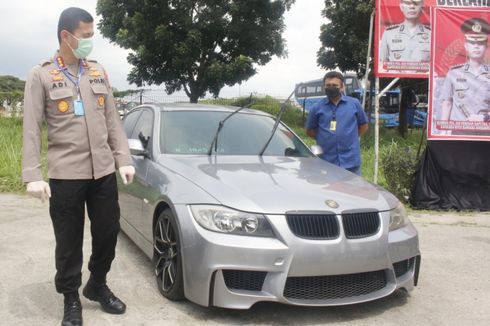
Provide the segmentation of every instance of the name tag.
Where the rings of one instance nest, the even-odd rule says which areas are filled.
[[[80,100],[75,100],[74,103],[74,112],[75,116],[84,116],[84,109],[83,102]]]
[[[336,129],[336,120],[332,120],[330,123],[330,129],[331,131],[335,131]]]

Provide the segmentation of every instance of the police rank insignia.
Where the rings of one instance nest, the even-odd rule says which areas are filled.
[[[53,69],[52,71],[51,69],[49,73],[52,75],[57,75],[61,72],[57,69]]]
[[[100,71],[93,69],[95,70],[90,69],[89,74],[89,76],[94,77],[100,77],[102,75]]]
[[[103,107],[105,103],[105,99],[104,96],[99,96],[97,101],[99,106],[102,107]]]
[[[64,113],[68,111],[69,105],[67,101],[63,100],[62,100],[58,102],[58,110],[59,112]]]

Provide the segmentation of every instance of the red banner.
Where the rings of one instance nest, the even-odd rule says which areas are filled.
[[[476,9],[464,9],[436,7],[432,9],[431,19],[432,33],[430,85],[428,124],[428,139],[433,140],[439,139],[458,140],[480,140],[490,141],[490,72],[488,42],[490,11],[489,7]]]
[[[478,7],[486,10],[490,5],[490,0],[376,0],[375,41],[375,74],[379,77],[424,78],[429,77],[430,64],[431,38],[430,7]],[[448,32],[448,38],[453,36]]]

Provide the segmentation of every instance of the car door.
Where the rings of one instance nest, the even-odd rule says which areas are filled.
[[[121,211],[121,217],[127,221],[130,215],[138,214],[141,209],[141,201],[137,200],[133,195],[135,188],[131,185],[124,185],[118,175],[119,202],[119,204]],[[130,139],[135,126],[143,110],[136,109],[131,111],[124,117],[123,122],[123,127],[125,132],[128,139]],[[134,162],[136,156],[132,156],[133,162]]]
[[[146,179],[149,165],[152,159],[152,153],[151,149],[153,140],[151,136],[154,122],[154,115],[151,108],[140,108],[140,113],[137,121],[128,139],[136,139],[140,140],[148,151],[148,156],[136,155],[132,155],[133,162],[135,169],[135,175],[132,184],[123,187],[127,187],[126,195],[128,213],[125,217],[128,223],[132,225],[137,230],[141,230],[143,214],[142,213],[143,198],[145,198],[145,194],[148,184]]]

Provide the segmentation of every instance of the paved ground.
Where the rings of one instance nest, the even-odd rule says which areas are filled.
[[[400,290],[384,299],[368,303],[350,306],[321,308],[294,307],[270,303],[258,304],[246,311],[205,308],[186,301],[178,303],[170,302],[160,296],[155,286],[150,261],[122,233],[119,239],[116,258],[109,279],[113,289],[128,305],[127,313],[121,317],[104,314],[97,305],[82,298],[85,325],[198,325],[202,324],[219,325],[263,324],[272,325],[321,325],[334,324],[369,325],[490,325],[490,214],[423,214],[415,212],[411,217],[420,232],[422,263],[419,285],[410,295]],[[59,325],[62,314],[62,297],[55,292],[53,283],[54,271],[54,238],[47,204],[31,198],[13,195],[0,195],[0,325]],[[86,258],[90,251],[90,236],[87,228],[84,248]],[[88,275],[86,263],[84,269],[84,282]]]

